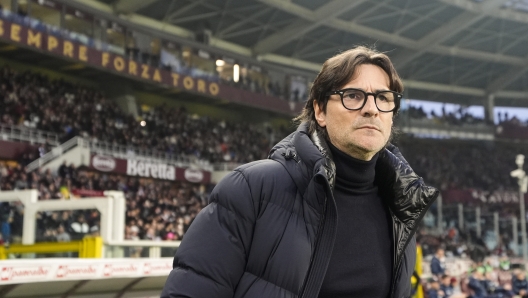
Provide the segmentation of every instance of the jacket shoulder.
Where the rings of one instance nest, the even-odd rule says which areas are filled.
[[[269,180],[284,179],[290,176],[284,166],[279,162],[274,160],[268,159],[256,161],[239,166],[233,171],[238,172],[248,179],[248,182],[252,182],[256,183],[260,182],[265,183]]]
[[[229,206],[237,205],[239,207],[234,209],[239,209],[242,205],[248,210],[258,213],[258,207],[263,200],[269,200],[273,194],[272,190],[276,190],[290,188],[295,185],[293,181],[283,165],[276,161],[267,159],[269,160],[261,160],[245,164],[238,167],[224,177],[216,186],[213,190],[210,196],[210,203],[216,202],[222,205]]]
[[[281,163],[274,160],[268,159],[266,160],[261,160],[243,165],[233,171],[238,172],[246,178],[250,188],[255,192],[260,193],[261,199],[271,192],[265,190],[276,189],[297,189],[297,186],[291,172]]]

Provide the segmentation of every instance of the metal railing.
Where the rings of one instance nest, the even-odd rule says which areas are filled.
[[[43,156],[27,165],[26,169],[29,172],[33,171],[67,152],[68,151],[78,146],[87,146],[86,142],[80,137],[74,137],[66,142],[54,148]]]
[[[30,163],[27,168],[30,172],[44,165],[65,153],[78,145],[88,146],[92,153],[112,156],[113,157],[127,159],[132,158],[144,160],[151,160],[175,165],[179,167],[192,167],[210,171],[231,171],[240,165],[240,163],[225,162],[212,164],[208,161],[191,156],[181,155],[150,149],[145,149],[133,146],[121,145],[103,141],[87,141],[80,137],[75,137],[60,145],[60,136],[55,133],[21,126],[9,125],[0,125],[0,139],[8,141],[17,141],[28,142],[32,144],[48,144],[55,148],[38,159]]]
[[[488,140],[494,140],[495,130],[494,126],[483,124],[485,123],[465,124],[461,124],[459,125],[442,122],[436,122],[432,119],[416,119],[401,117],[397,121],[397,125],[403,132],[419,136],[423,136],[441,138],[458,138],[465,139]]]
[[[101,141],[87,141],[80,137],[75,137],[56,147],[38,159],[28,164],[27,169],[30,172],[35,170],[74,148],[78,146],[83,146],[89,148],[92,153],[111,156],[117,158],[129,159],[131,158],[161,162],[169,164],[173,164],[179,167],[192,167],[212,171],[213,167],[209,162],[195,158],[183,158],[175,155],[162,152],[155,150],[143,149],[132,146],[119,145]]]
[[[10,125],[5,125],[1,124],[0,127],[0,136],[2,140],[11,141],[17,141],[28,142],[32,144],[48,144],[54,146],[58,146],[60,143],[58,134],[51,132],[30,128],[22,126]]]
[[[180,245],[182,241],[163,241],[141,240],[125,240],[121,241],[112,241],[104,243],[103,258],[112,258],[135,257],[130,255],[130,250],[138,250],[136,249],[145,250],[140,253],[142,254],[137,254],[136,257],[159,258],[164,257],[173,257],[176,250]]]
[[[159,151],[157,150],[140,148],[133,146],[121,145],[103,141],[91,141],[87,142],[91,152],[96,154],[107,155],[117,158],[130,159],[130,158],[155,161],[174,165],[180,167],[191,167],[198,168],[210,171],[213,170],[213,166],[207,161],[199,159],[195,157]]]

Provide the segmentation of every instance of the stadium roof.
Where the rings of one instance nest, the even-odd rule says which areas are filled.
[[[496,105],[513,106],[528,106],[528,0],[437,0],[433,1],[413,0],[338,0],[71,0],[67,3],[75,2],[93,5],[96,1],[100,7],[109,6],[115,16],[141,16],[171,24],[175,34],[183,36],[183,32],[197,33],[201,30],[210,30],[212,37],[211,46],[238,53],[266,63],[307,70],[315,74],[320,68],[322,62],[334,54],[358,44],[375,45],[379,50],[388,52],[404,80],[408,93],[405,97],[469,104],[484,104],[490,94],[494,95]]]

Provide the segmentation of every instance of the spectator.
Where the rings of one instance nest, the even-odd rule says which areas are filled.
[[[90,229],[89,225],[86,222],[85,217],[83,214],[79,214],[76,221],[73,222],[70,227],[72,234],[72,239],[78,240],[82,239],[85,235],[89,233]]]
[[[0,229],[3,241],[4,246],[9,246],[10,241],[11,237],[11,224],[13,220],[13,212],[11,208],[11,206],[9,202],[0,202]]]
[[[429,281],[429,289],[427,292],[427,297],[430,298],[440,298],[444,297],[444,293],[441,289],[438,280],[434,279],[433,279]]]
[[[60,224],[57,228],[57,231],[55,236],[57,242],[69,242],[71,241],[71,237],[70,236],[65,230],[64,225]],[[55,257],[71,257],[73,253],[69,252],[65,252],[63,253],[59,253],[55,254]]]
[[[58,175],[63,179],[65,179],[68,174],[69,170],[68,171],[67,161],[65,160],[62,165],[58,168]]]
[[[58,242],[69,242],[71,241],[71,237],[70,236],[65,230],[64,225],[60,224],[57,229],[56,240]]]
[[[516,269],[514,272],[512,279],[512,289],[513,291],[516,295],[525,296],[528,294],[528,282],[526,278],[526,275],[524,271],[520,269]]]
[[[447,298],[451,297],[454,293],[454,289],[451,283],[451,277],[447,275],[443,274],[441,278],[441,283],[440,288],[443,293],[444,294],[438,297],[442,298]]]
[[[438,278],[441,278],[445,273],[445,253],[443,248],[438,248],[431,262],[431,273]]]
[[[487,294],[487,292],[482,282],[484,279],[484,269],[480,267],[475,269],[474,269],[469,279],[468,288],[475,294],[470,297],[477,298],[486,298]]]
[[[496,289],[494,293],[498,295],[496,296],[499,298],[511,298],[515,297],[516,294],[513,292],[511,284],[505,284],[504,287]]]

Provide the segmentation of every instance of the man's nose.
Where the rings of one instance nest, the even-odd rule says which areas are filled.
[[[375,98],[374,95],[370,94],[368,96],[367,94],[366,102],[362,109],[361,108],[361,113],[365,115],[374,116],[378,114],[379,112],[375,102]]]

